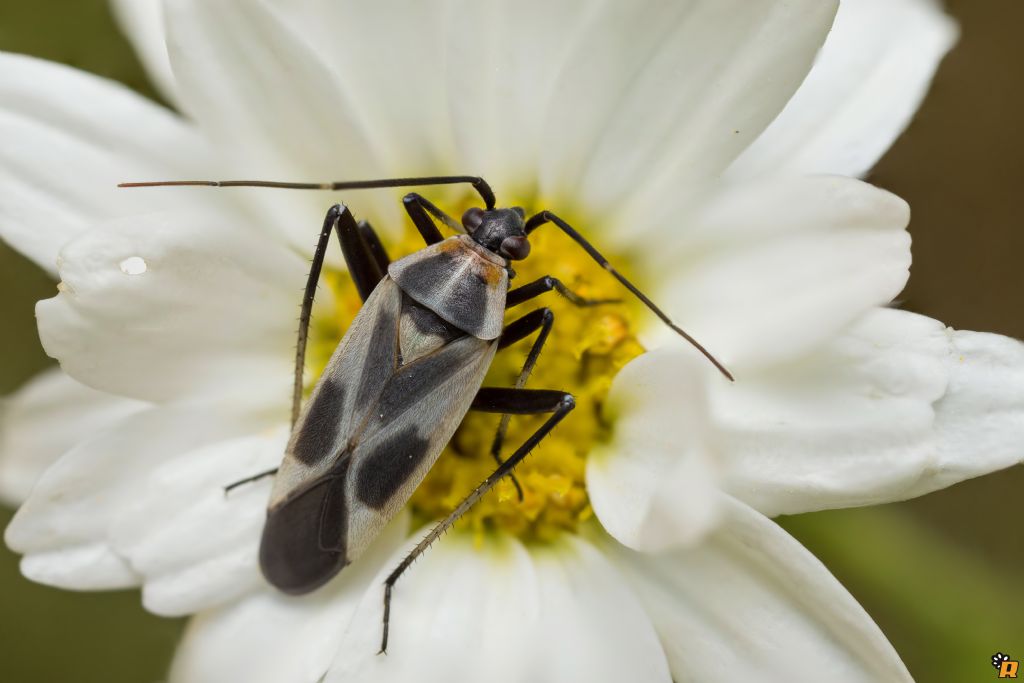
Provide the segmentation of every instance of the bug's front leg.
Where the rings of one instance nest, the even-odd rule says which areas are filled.
[[[547,292],[554,290],[573,304],[580,307],[590,307],[604,304],[621,303],[621,299],[613,298],[593,299],[584,297],[569,289],[558,279],[548,275],[509,291],[506,298],[506,309],[516,306]]]
[[[382,644],[379,654],[386,653],[389,632],[390,610],[393,588],[400,577],[427,548],[442,535],[485,494],[493,488],[504,476],[508,475],[575,406],[575,399],[571,394],[560,391],[484,387],[479,390],[471,406],[471,410],[496,413],[527,415],[551,413],[550,417],[505,461],[479,485],[445,518],[440,522],[420,541],[387,578],[385,582]]]

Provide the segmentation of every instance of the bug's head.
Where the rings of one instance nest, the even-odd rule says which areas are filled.
[[[530,254],[530,245],[525,230],[525,211],[520,207],[486,210],[474,207],[467,210],[462,217],[462,222],[467,231],[478,244],[510,260],[523,260]]]

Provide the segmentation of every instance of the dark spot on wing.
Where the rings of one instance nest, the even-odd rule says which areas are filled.
[[[345,393],[344,386],[329,379],[324,379],[315,397],[312,401],[297,433],[291,453],[297,460],[306,465],[313,465],[333,455],[341,422],[340,412],[343,406]]]
[[[404,413],[415,408],[424,400],[438,400],[437,398],[429,399],[430,395],[434,393],[460,369],[452,364],[463,361],[465,354],[458,353],[459,348],[448,346],[443,349],[421,358],[399,369],[390,379],[381,393],[372,419],[377,419],[383,422],[393,422],[401,418]]]
[[[482,279],[474,278],[473,286],[464,286],[459,289],[459,296],[457,304],[458,309],[457,318],[460,325],[471,331],[479,331],[483,329],[489,311],[488,306],[490,298],[489,285]]]
[[[359,500],[374,509],[382,509],[407,481],[428,453],[429,442],[420,436],[415,424],[401,431],[388,437],[375,447],[360,465],[357,476],[356,491]]]
[[[404,291],[425,291],[434,289],[462,267],[463,263],[468,256],[460,250],[441,250],[410,263],[401,271],[401,282],[396,281]]]
[[[375,398],[381,387],[396,367],[398,358],[398,322],[396,314],[388,307],[382,307],[374,322],[374,327],[369,344],[368,352],[362,367],[355,402],[357,409],[370,403]]]
[[[344,479],[350,460],[346,457],[335,471],[300,494],[269,510],[263,531],[260,548],[260,566],[267,581],[283,592],[291,594],[307,593],[323,585],[348,564],[347,555],[348,512],[344,492]]]

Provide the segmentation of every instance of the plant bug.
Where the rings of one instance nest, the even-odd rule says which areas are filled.
[[[510,476],[514,468],[576,406],[573,396],[563,391],[523,388],[555,321],[549,308],[537,309],[504,326],[504,312],[554,289],[578,307],[612,302],[582,298],[550,275],[511,289],[512,263],[530,255],[529,233],[547,223],[559,228],[673,330],[697,348],[727,379],[733,379],[727,369],[618,271],[574,228],[549,210],[527,218],[522,207],[496,208],[494,192],[481,177],[442,176],[326,183],[286,183],[266,181],[172,181],[121,183],[121,187],[196,186],[345,190],[469,183],[477,190],[486,208],[469,208],[458,222],[416,192],[404,196],[404,207],[425,242],[425,248],[392,262],[370,224],[356,221],[348,208],[337,203],[328,210],[317,242],[301,308],[292,401],[292,431],[281,467],[231,484],[229,489],[276,473],[260,545],[260,566],[268,582],[287,594],[305,594],[323,585],[366,550],[390,519],[404,507],[469,410],[503,414],[491,450],[498,467],[422,539],[385,580],[382,652],[386,652],[393,587],[400,577],[425,550],[503,477]],[[301,406],[305,352],[314,297],[332,231],[337,233],[350,273],[363,304],[330,359],[305,406]],[[514,388],[480,387],[495,353],[537,332]],[[506,459],[499,456],[510,414],[549,414],[549,418]],[[437,221],[458,234],[444,239]]]

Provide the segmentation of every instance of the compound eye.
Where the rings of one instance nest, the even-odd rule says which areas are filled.
[[[504,256],[513,260],[523,260],[530,254],[530,243],[526,237],[518,236],[511,236],[504,239],[501,244],[500,251]]]
[[[485,214],[484,210],[476,207],[472,207],[464,212],[461,220],[463,225],[467,231],[471,233],[476,231],[482,223]]]

